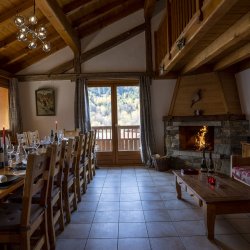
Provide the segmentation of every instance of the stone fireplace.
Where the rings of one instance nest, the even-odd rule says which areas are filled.
[[[205,137],[206,141],[205,150],[205,155],[208,160],[210,150],[212,152],[212,156],[216,170],[221,173],[230,174],[230,154],[241,154],[241,141],[246,141],[249,128],[249,122],[246,120],[244,115],[209,115],[207,116],[181,116],[177,117],[167,116],[163,118],[164,122],[165,142],[166,155],[171,158],[171,167],[176,169],[186,167],[192,167],[199,168],[202,157],[202,149],[197,148],[195,145],[195,138],[203,126],[207,126],[208,130]]]

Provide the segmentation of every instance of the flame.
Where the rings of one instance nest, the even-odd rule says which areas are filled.
[[[195,143],[196,147],[198,150],[202,150],[206,148],[207,144],[206,146],[206,142],[205,137],[208,131],[207,126],[203,126],[200,130],[195,137]]]

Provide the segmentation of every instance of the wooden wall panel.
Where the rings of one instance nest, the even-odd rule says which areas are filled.
[[[229,74],[224,73],[218,74],[214,72],[210,73],[196,75],[184,76],[178,79],[179,84],[176,85],[175,95],[173,98],[169,115],[176,116],[192,116],[197,109],[202,111],[204,116],[205,115],[236,114],[242,114],[241,108],[240,106],[238,93],[234,76]],[[192,100],[198,92],[198,90],[201,90],[201,99],[192,106]]]

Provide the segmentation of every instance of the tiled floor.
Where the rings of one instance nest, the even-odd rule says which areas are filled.
[[[78,211],[72,214],[72,221],[58,238],[57,243],[57,250],[153,250],[178,250],[182,249],[195,250],[211,250],[215,249],[232,250],[250,250],[250,214],[220,216],[216,219],[215,234],[215,241],[211,242],[206,238],[204,225],[202,209],[197,206],[192,198],[184,193],[184,200],[177,200],[176,197],[173,174],[169,173],[164,173],[149,169],[139,168],[108,168],[106,169],[97,169],[95,179],[88,186],[87,192],[83,197],[82,202],[78,204]]]

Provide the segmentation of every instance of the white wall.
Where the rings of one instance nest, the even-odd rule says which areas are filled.
[[[162,120],[163,116],[167,116],[169,111],[174,90],[176,82],[176,80],[154,80],[151,87],[152,109],[153,122],[155,138],[156,140],[156,153],[163,155],[164,151],[164,124]]]
[[[236,74],[236,80],[239,94],[241,106],[243,114],[245,114],[247,119],[250,120],[250,81],[250,69],[248,69]]]
[[[39,82],[25,82],[19,84],[19,89],[21,101],[21,109],[23,124],[23,130],[26,131],[30,130],[31,131],[38,130],[42,138],[45,136],[50,134],[51,129],[55,130],[55,121],[58,121],[58,129],[74,129],[74,99],[75,83],[68,81],[43,81]],[[37,116],[36,114],[35,91],[40,88],[55,88],[56,116]]]

